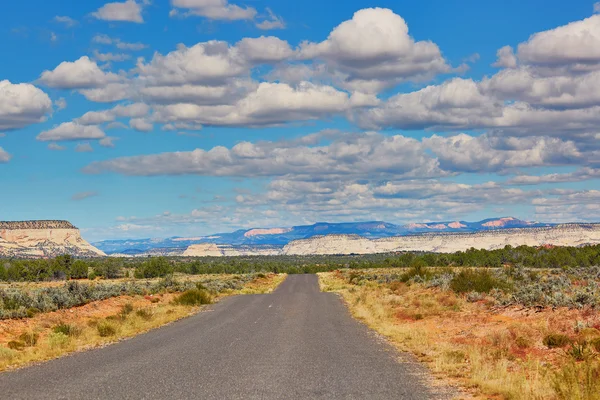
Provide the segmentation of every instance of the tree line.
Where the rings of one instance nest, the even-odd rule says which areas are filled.
[[[507,246],[501,249],[491,250],[482,250],[470,249],[466,251],[449,254],[416,252],[391,254],[353,255],[270,256],[208,257],[197,258],[169,257],[77,259],[68,255],[62,255],[52,259],[0,259],[0,281],[44,281],[88,278],[93,279],[97,278],[112,279],[125,277],[146,278],[162,277],[176,272],[188,274],[239,274],[261,272],[286,273],[290,274],[323,272],[346,268],[362,269],[373,268],[402,268],[418,266],[429,267],[485,267],[520,266],[528,268],[562,268],[585,267],[600,265],[600,245],[576,247],[535,247],[523,246],[515,247]]]

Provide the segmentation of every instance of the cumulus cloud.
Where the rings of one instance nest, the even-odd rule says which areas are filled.
[[[37,140],[42,141],[63,141],[86,140],[95,140],[104,138],[107,135],[97,126],[88,126],[82,125],[76,122],[67,122],[61,124],[58,126],[46,131],[41,132],[37,137]]]
[[[153,124],[147,120],[142,118],[134,118],[129,121],[129,123],[130,127],[135,130],[137,131],[144,132],[149,132],[153,130]]]
[[[497,51],[497,61],[492,65],[496,67],[507,68],[515,68],[517,65],[517,60],[512,47],[510,46],[504,46]]]
[[[309,136],[295,142],[242,142],[229,149],[219,146],[207,151],[199,149],[189,152],[166,153],[153,155],[120,158],[90,164],[85,170],[88,173],[115,172],[127,175],[149,176],[154,175],[175,175],[190,174],[210,176],[225,176],[240,177],[293,175],[298,176],[338,176],[343,175],[367,177],[374,179],[379,176],[437,176],[445,174],[437,167],[437,162],[426,154],[422,145],[419,141],[399,135],[391,137],[373,133],[350,135],[335,135],[325,134],[314,136]],[[318,146],[319,141],[334,138],[333,142],[327,145]]]
[[[101,7],[90,15],[100,20],[111,21],[142,23],[144,22],[142,15],[142,4],[138,3],[134,0],[127,0],[124,2],[118,2],[108,3]]]
[[[563,67],[573,71],[585,71],[591,68],[597,69],[600,65],[600,15],[594,15],[583,20],[572,22],[566,25],[532,35],[527,42],[519,44],[517,52],[519,61],[529,64],[554,68]]]
[[[466,172],[495,172],[513,168],[575,164],[582,161],[583,157],[573,141],[566,141],[556,138],[543,137],[515,138],[496,137],[485,135],[475,137],[463,134],[446,137],[434,135],[429,138],[424,138],[423,142],[438,158],[441,167],[446,170]]]
[[[450,72],[451,68],[446,62],[436,44],[429,41],[416,41],[408,34],[408,27],[403,18],[389,9],[377,8],[370,8],[357,11],[351,20],[345,21],[334,29],[326,40],[320,43],[304,42],[301,46],[300,57],[307,59],[323,59],[332,67],[346,74],[348,86],[355,89],[377,91],[406,80],[421,80],[428,79],[440,73]]]
[[[91,88],[105,85],[109,83],[117,81],[119,78],[115,73],[105,72],[93,61],[87,56],[83,56],[74,62],[62,62],[53,71],[46,70],[41,74],[40,81],[46,85],[51,87],[63,89],[70,89]]]
[[[351,96],[330,86],[317,85],[307,82],[303,82],[294,87],[286,84],[262,82],[258,85],[257,89],[233,105],[211,106],[203,106],[187,103],[155,106],[155,120],[165,123],[174,122],[192,122],[205,125],[220,126],[237,126],[246,125],[254,126],[283,124],[291,120],[309,120],[322,118],[352,110],[357,107],[371,106],[375,98],[358,94]]]
[[[99,125],[104,123],[111,122],[120,117],[137,118],[146,116],[150,112],[150,107],[143,103],[133,103],[124,105],[120,104],[110,109],[102,111],[92,111],[88,112],[81,117],[76,119],[76,123],[83,125]]]
[[[0,131],[4,131],[22,128],[28,125],[44,121],[48,113],[52,111],[52,102],[46,93],[40,89],[30,84],[14,84],[7,80],[2,80],[0,83]]]
[[[177,8],[186,10],[186,16],[193,15],[205,17],[210,19],[221,20],[253,20],[257,14],[256,8],[248,7],[242,7],[234,4],[230,4],[227,0],[171,0],[171,5]]]
[[[0,163],[7,163],[11,160],[12,156],[1,147],[0,148]]]

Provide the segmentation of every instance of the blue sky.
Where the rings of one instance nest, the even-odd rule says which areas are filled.
[[[600,5],[587,1],[506,1],[502,2],[394,1],[300,2],[201,0],[130,0],[117,2],[95,1],[10,2],[0,15],[0,148],[0,178],[3,190],[0,220],[66,219],[81,227],[89,239],[207,234],[247,227],[380,219],[395,223],[441,220],[473,220],[506,215],[541,221],[600,221],[598,182],[600,157]]]

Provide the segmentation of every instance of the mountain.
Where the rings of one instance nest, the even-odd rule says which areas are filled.
[[[106,254],[88,243],[81,237],[79,229],[67,221],[50,220],[46,221],[39,220],[37,221],[18,221],[12,222],[0,221],[0,257],[34,258],[49,257],[65,254],[69,254],[79,257],[92,257],[105,256]]]
[[[416,223],[404,225],[397,225],[381,221],[354,222],[348,223],[330,223],[322,222],[311,225],[271,228],[256,228],[225,233],[220,233],[199,237],[174,237],[163,239],[144,239],[110,240],[93,243],[94,246],[108,254],[113,254],[117,253],[121,255],[164,254],[182,253],[186,249],[195,244],[209,243],[232,246],[269,246],[282,247],[295,240],[312,238],[316,236],[335,235],[356,235],[364,238],[375,239],[435,232],[460,232],[464,233],[513,228],[552,226],[552,224],[525,221],[510,217],[504,217],[475,222],[455,221]]]

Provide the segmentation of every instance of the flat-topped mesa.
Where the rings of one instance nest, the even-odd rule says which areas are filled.
[[[74,225],[67,221],[63,220],[35,220],[31,221],[0,221],[0,230],[35,229],[78,229]]]
[[[91,245],[81,237],[79,229],[69,222],[60,220],[35,220],[31,221],[0,221],[0,257],[32,258],[51,257],[64,254],[68,254],[79,257],[91,257],[106,256],[103,252]]]

